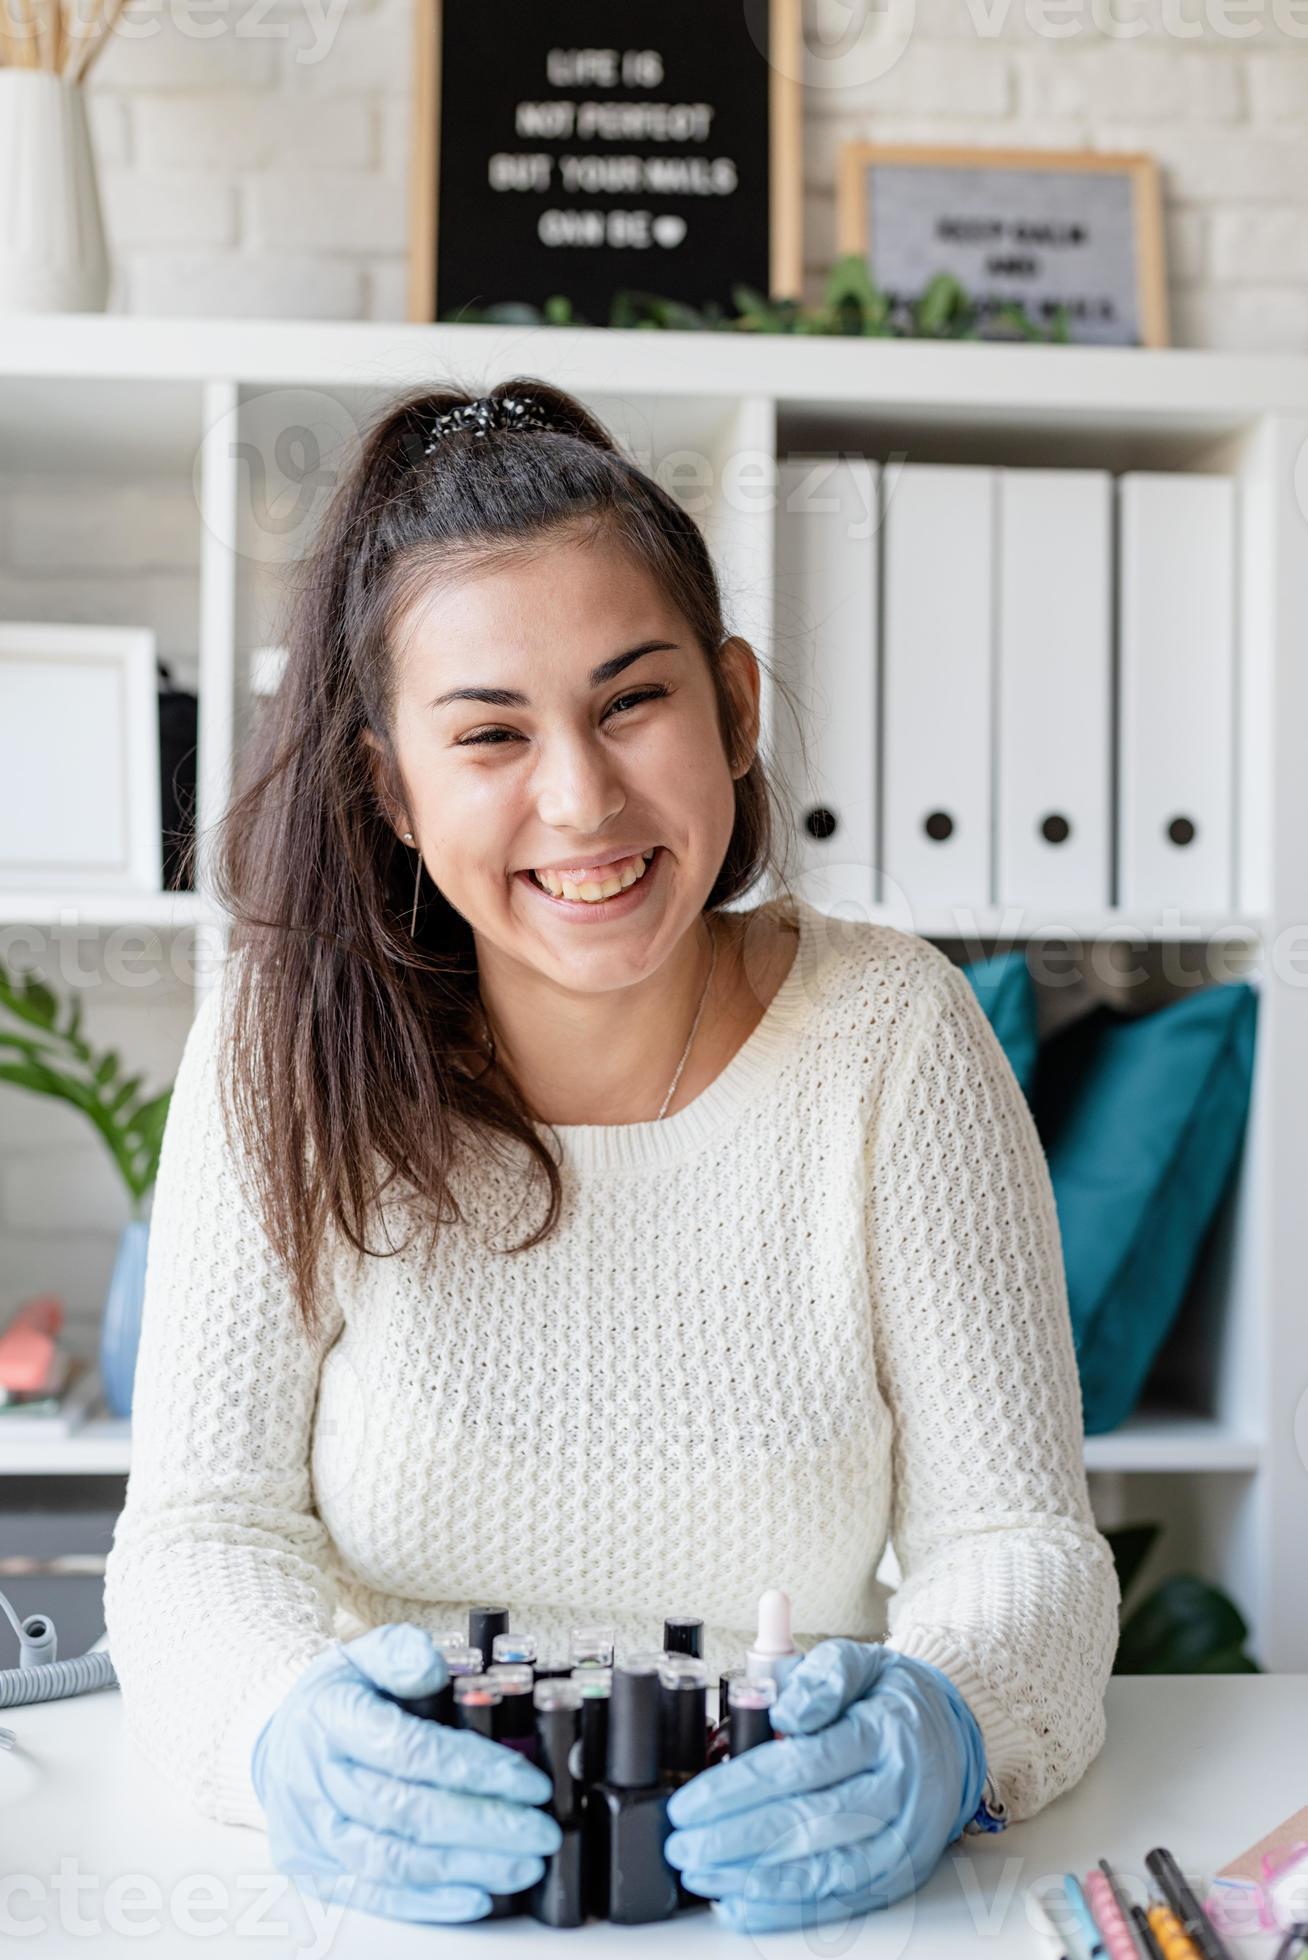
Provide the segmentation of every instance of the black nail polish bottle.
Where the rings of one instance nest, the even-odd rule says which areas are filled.
[[[538,1682],[533,1690],[538,1764],[550,1777],[554,1786],[548,1808],[562,1828],[563,1840],[559,1850],[546,1859],[544,1877],[526,1893],[526,1910],[542,1923],[559,1928],[575,1928],[585,1923],[586,1905],[583,1883],[583,1788],[581,1780],[580,1728],[582,1687],[570,1679]]]
[[[729,1685],[729,1753],[733,1759],[762,1744],[776,1739],[769,1713],[777,1695],[776,1683],[770,1678],[750,1680],[742,1676]]]
[[[659,1672],[659,1743],[661,1780],[671,1788],[678,1787],[705,1768],[707,1751],[707,1670],[702,1660],[683,1653],[665,1653]]]
[[[607,1769],[608,1735],[612,1677],[612,1667],[587,1664],[572,1668],[570,1678],[578,1683],[582,1693],[581,1720],[582,1782],[586,1792],[603,1779]]]
[[[469,1612],[468,1644],[480,1650],[484,1666],[489,1668],[495,1658],[493,1644],[496,1636],[507,1634],[509,1630],[509,1608],[496,1605],[484,1605],[471,1608]]]
[[[726,1758],[729,1752],[730,1722],[730,1689],[733,1682],[745,1678],[745,1668],[733,1666],[719,1675],[716,1723],[710,1735],[707,1756],[707,1761],[710,1766]]]
[[[678,1905],[677,1875],[662,1853],[671,1828],[666,1811],[668,1791],[659,1781],[659,1710],[661,1653],[634,1654],[613,1669],[606,1777],[592,1789],[587,1808],[587,1827],[592,1846],[591,1868],[595,1889],[592,1911],[616,1924],[641,1924],[673,1917]]]
[[[683,1785],[706,1767],[708,1734],[706,1712],[707,1690],[707,1669],[703,1660],[685,1653],[665,1653],[660,1668],[660,1761],[662,1782],[669,1792]],[[679,1909],[707,1908],[707,1899],[684,1888],[679,1871],[675,1873]]]
[[[494,1678],[485,1674],[459,1676],[455,1685],[456,1726],[472,1730],[494,1740],[499,1740],[501,1690]],[[491,1902],[490,1918],[501,1918],[522,1912],[525,1893],[490,1894]]]
[[[536,1728],[533,1699],[534,1678],[531,1665],[496,1662],[489,1671],[500,1687],[502,1697],[497,1734],[499,1740],[534,1761],[536,1754]]]
[[[703,1620],[697,1618],[676,1616],[665,1618],[663,1642],[664,1651],[670,1653],[680,1653],[698,1658],[702,1656]]]

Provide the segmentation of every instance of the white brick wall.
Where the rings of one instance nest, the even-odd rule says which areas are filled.
[[[804,145],[806,297],[816,299],[834,248],[834,173],[839,144],[850,138],[1149,150],[1164,164],[1173,336],[1176,344],[1299,350],[1308,338],[1308,0],[880,0],[861,9],[804,0],[808,49]],[[404,318],[412,15],[409,0],[233,0],[188,14],[183,0],[132,0],[114,43],[101,57],[88,87],[116,265],[111,311]],[[865,27],[862,41],[848,31],[851,16]]]

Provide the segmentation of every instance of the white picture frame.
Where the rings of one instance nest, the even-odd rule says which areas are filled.
[[[163,873],[156,633],[150,628],[0,621],[0,888],[18,891],[160,893]]]

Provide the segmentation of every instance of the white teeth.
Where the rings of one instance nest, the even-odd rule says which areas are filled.
[[[592,903],[604,900],[627,888],[643,876],[654,853],[652,849],[626,865],[620,874],[612,874],[602,883],[588,879],[577,883],[548,871],[536,871],[534,875],[542,887],[552,895],[570,900]]]

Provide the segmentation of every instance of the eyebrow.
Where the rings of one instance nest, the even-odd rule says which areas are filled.
[[[471,686],[458,688],[438,695],[429,702],[429,708],[434,709],[459,701],[474,701],[497,707],[527,707],[531,705],[527,696],[519,691],[505,688]],[[629,666],[648,653],[661,650],[677,650],[678,643],[652,638],[601,663],[592,670],[588,678],[590,688],[598,687],[617,677]]]

